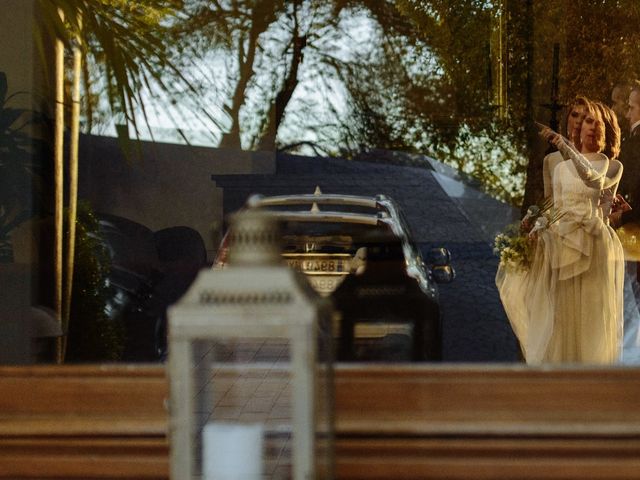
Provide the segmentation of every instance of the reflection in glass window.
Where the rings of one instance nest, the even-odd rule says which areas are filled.
[[[0,6],[0,136],[0,276],[0,338],[3,363],[117,361],[164,361],[166,354],[166,308],[182,296],[199,270],[211,265],[223,234],[227,215],[238,209],[252,192],[273,195],[312,193],[317,184],[328,194],[388,195],[401,205],[418,250],[424,254],[434,247],[448,247],[458,275],[452,283],[440,286],[444,361],[519,361],[519,347],[493,285],[498,259],[491,251],[494,234],[543,197],[542,160],[547,150],[534,121],[565,133],[565,107],[578,93],[614,106],[625,138],[631,126],[625,117],[629,83],[640,77],[639,3],[632,1],[573,2],[566,0],[410,0],[350,1],[144,0],[4,0]],[[453,195],[442,185],[456,186],[465,195]]]

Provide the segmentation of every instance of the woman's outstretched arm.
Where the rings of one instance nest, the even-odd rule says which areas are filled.
[[[602,189],[605,183],[606,175],[608,168],[608,158],[602,170],[596,169],[586,158],[573,147],[559,134],[545,126],[540,133],[545,139],[557,147],[564,159],[572,161],[580,177],[587,186],[597,189]],[[607,158],[603,154],[603,158]]]

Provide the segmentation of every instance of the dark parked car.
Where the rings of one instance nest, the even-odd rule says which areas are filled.
[[[107,248],[111,261],[111,268],[108,277],[112,295],[107,304],[107,312],[110,317],[122,321],[125,330],[124,361],[157,361],[166,358],[166,311],[168,306],[174,303],[185,293],[200,269],[207,266],[206,250],[201,235],[191,227],[177,226],[154,231],[139,223],[119,216],[98,213],[100,239]]]
[[[340,318],[333,329],[338,340],[338,360],[389,361],[441,360],[442,333],[437,283],[451,282],[455,276],[448,251],[443,248],[431,249],[428,263],[424,261],[400,209],[393,200],[382,195],[371,197],[321,194],[318,189],[315,194],[268,197],[254,195],[247,200],[245,208],[265,210],[278,217],[282,224],[283,257],[290,266],[304,273],[312,286],[322,295],[331,296]],[[228,247],[225,235],[213,268],[225,268]]]

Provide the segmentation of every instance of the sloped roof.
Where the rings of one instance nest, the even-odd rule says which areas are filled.
[[[476,181],[468,176],[461,174],[451,167],[430,157],[425,157],[435,172],[436,179],[452,200],[458,204],[460,208],[472,223],[482,230],[491,243],[496,234],[503,230],[505,226],[518,220],[520,214],[518,209],[494,198],[484,193]]]
[[[393,165],[335,159],[320,159],[287,155],[279,155],[275,174],[261,175],[213,175],[217,185],[224,188],[224,215],[239,209],[250,194],[279,195],[301,193],[312,193],[317,185],[325,193],[348,194],[371,196],[382,193],[394,199],[402,208],[412,228],[416,241],[422,243],[436,243],[465,241],[480,242],[486,239],[481,230],[464,215],[438,182],[432,170],[416,167],[400,167]]]

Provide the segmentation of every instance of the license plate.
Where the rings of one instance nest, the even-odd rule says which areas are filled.
[[[309,283],[312,287],[317,292],[323,296],[326,296],[332,293],[340,284],[346,277],[342,275],[333,276],[323,275],[307,275],[306,277]]]
[[[412,336],[412,326],[407,324],[389,324],[379,323],[381,324],[363,323],[358,322],[355,326],[354,334],[356,338],[382,338],[391,335],[400,335],[410,337]]]
[[[350,263],[348,258],[306,257],[285,257],[288,265],[292,268],[307,273],[311,273],[344,274],[349,273],[349,267]]]

